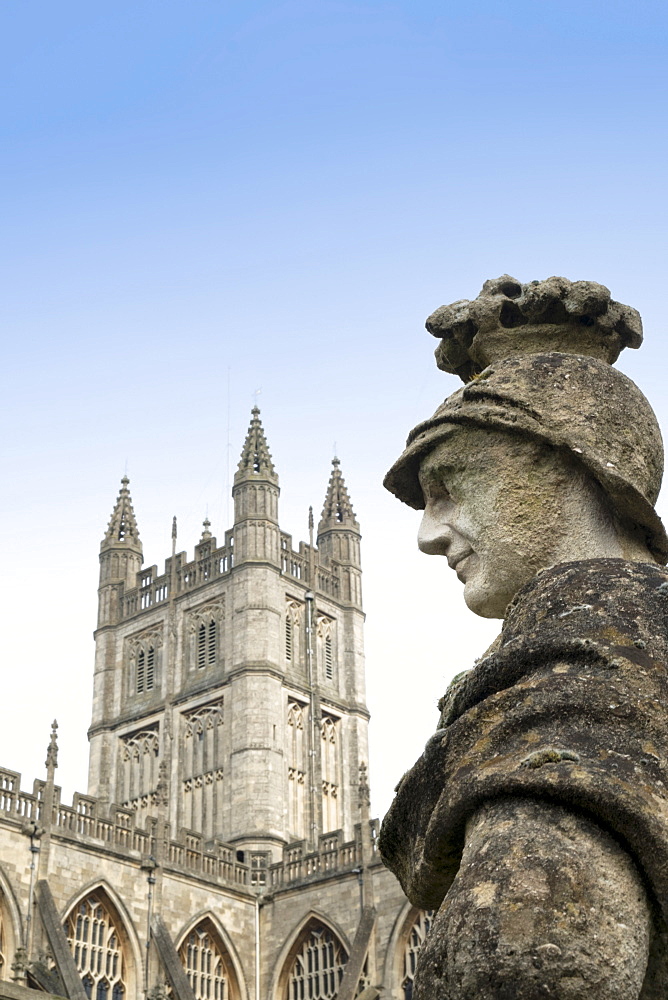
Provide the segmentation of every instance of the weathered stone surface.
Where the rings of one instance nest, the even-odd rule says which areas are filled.
[[[639,348],[642,342],[642,323],[637,310],[613,301],[607,288],[595,282],[583,281],[572,282],[560,276],[523,284],[508,275],[484,283],[481,293],[474,301],[460,300],[448,306],[442,306],[429,316],[426,322],[427,330],[441,341],[436,351],[437,366],[468,381],[489,365],[511,356],[553,351],[592,356],[610,364],[614,363],[624,347]]]
[[[565,451],[598,482],[618,514],[643,529],[657,558],[664,562],[668,556],[668,539],[654,508],[663,475],[663,446],[657,420],[646,398],[630,379],[598,359],[563,353],[545,353],[504,359],[485,370],[480,377],[448,397],[431,418],[416,426],[409,436],[406,449],[384,479],[387,488],[410,506],[420,510],[426,505],[418,477],[421,461],[458,426],[467,428],[476,427],[522,436]]]
[[[414,904],[434,908],[440,906],[461,865],[467,822],[484,804],[502,797],[531,798],[558,803],[594,818],[623,842],[650,884],[663,921],[668,915],[668,734],[664,707],[668,698],[668,572],[656,566],[615,560],[593,560],[562,565],[540,573],[518,596],[505,621],[500,648],[459,679],[444,700],[439,729],[420,760],[403,780],[381,831],[381,852]],[[665,933],[661,919],[652,952],[652,967],[664,962]],[[534,837],[521,829],[520,842],[531,845]]]
[[[560,806],[528,799],[497,799],[481,807],[468,824],[465,847],[459,871],[438,914],[420,958],[413,997],[417,1000],[533,1000],[540,997],[558,997],[562,1000],[636,1000],[644,981],[652,919],[642,877],[624,849],[595,823]]]
[[[479,615],[506,619],[501,636],[475,668],[457,677],[441,704],[441,719],[420,760],[402,780],[379,837],[382,856],[416,906],[438,910],[431,935],[419,958],[415,1000],[665,1000],[668,988],[668,720],[668,572],[658,566],[668,557],[668,539],[654,508],[664,466],[661,438],[652,409],[636,386],[608,366],[623,346],[639,346],[642,331],[637,313],[612,301],[604,285],[554,278],[524,286],[506,276],[486,284],[478,299],[438,310],[428,321],[429,331],[443,338],[438,354],[440,366],[472,380],[411,433],[406,450],[385,479],[388,488],[409,505],[424,511],[418,542],[424,552],[443,555],[464,585],[465,603]]]

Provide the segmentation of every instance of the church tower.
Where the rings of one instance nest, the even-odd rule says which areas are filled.
[[[284,845],[301,840],[307,850],[316,848],[324,835],[340,829],[349,841],[360,818],[358,790],[360,767],[368,760],[362,629],[360,532],[337,458],[334,462],[316,538],[293,547],[292,538],[279,527],[279,483],[258,411],[254,406],[233,485],[234,521],[219,545],[207,518],[192,558],[173,547],[162,574],[155,566],[142,569],[142,551],[126,478],[122,486],[102,548],[93,718],[90,730],[89,794],[137,814],[139,823],[151,823],[164,809],[175,837],[194,833],[233,845],[248,864],[261,868],[281,859]]]

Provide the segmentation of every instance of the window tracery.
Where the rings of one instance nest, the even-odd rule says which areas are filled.
[[[339,791],[340,787],[339,772],[339,720],[323,712],[321,723],[322,794],[323,833],[339,829],[340,822]]]
[[[305,744],[306,706],[294,699],[289,699],[287,715],[288,799],[288,816],[290,833],[297,839],[302,839],[305,835]]]
[[[192,669],[200,670],[217,665],[222,659],[222,623],[224,619],[225,607],[224,598],[196,609],[188,614],[190,641],[190,656],[189,661]]]
[[[420,950],[432,926],[434,910],[419,911],[410,929],[405,941],[403,961],[403,976],[401,986],[405,1000],[412,1000],[415,971]]]
[[[300,666],[301,660],[300,631],[302,606],[297,602],[288,598],[286,606],[285,619],[284,625],[285,629],[284,635],[285,645],[284,651],[286,661]]]
[[[160,746],[159,728],[157,723],[120,738],[120,752],[121,804],[137,813],[139,817],[149,815],[155,802],[158,774]]]
[[[182,825],[211,837],[222,831],[222,789],[224,756],[223,733],[223,697],[215,701],[183,713],[182,730],[181,780],[182,784]]]
[[[336,998],[348,956],[341,943],[331,929],[316,920],[312,920],[308,925],[289,972],[286,1000],[332,1000]]]
[[[318,651],[318,661],[320,665],[321,676],[326,681],[331,683],[334,679],[334,634],[335,624],[334,620],[325,615],[319,615],[316,624],[316,631]]]
[[[151,691],[157,686],[158,678],[158,666],[159,652],[162,646],[162,628],[151,628],[128,639],[130,674],[130,690],[136,694],[143,694]]]
[[[204,920],[189,932],[179,950],[179,955],[189,981],[195,1000],[230,1000],[232,991],[230,990],[231,978],[226,959],[226,955],[210,920]]]
[[[92,893],[74,907],[65,923],[65,930],[70,948],[87,997],[91,1000],[124,1000],[127,991],[125,962],[117,928],[109,910],[99,893]]]

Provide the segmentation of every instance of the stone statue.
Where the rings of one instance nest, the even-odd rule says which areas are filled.
[[[424,552],[443,555],[464,585],[465,603],[480,616],[504,619],[501,635],[471,670],[457,676],[440,704],[441,719],[421,758],[403,778],[381,832],[380,851],[414,905],[438,911],[419,959],[413,1000],[665,1000],[668,996],[668,576],[668,538],[654,509],[664,468],[661,437],[651,406],[636,386],[612,366],[623,347],[640,347],[643,333],[638,312],[613,301],[603,285],[555,278],[523,285],[508,276],[486,283],[479,297],[436,310],[426,327],[441,340],[436,353],[438,366],[466,383],[410,434],[406,449],[385,478],[386,487],[410,506],[424,511],[418,542]]]

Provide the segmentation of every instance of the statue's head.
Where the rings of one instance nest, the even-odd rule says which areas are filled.
[[[636,311],[612,301],[604,286],[555,278],[522,286],[508,276],[486,284],[477,300],[441,308],[427,320],[427,329],[442,340],[436,352],[439,368],[459,374],[466,383],[409,435],[406,449],[385,478],[387,488],[410,506],[425,511],[418,541],[424,551],[444,555],[465,585],[466,604],[484,617],[503,617],[509,601],[539,570],[566,560],[611,556],[664,563],[668,558],[668,539],[655,509],[664,465],[660,431],[650,405],[635,384],[611,366],[624,346],[638,347],[642,340],[640,318]]]

